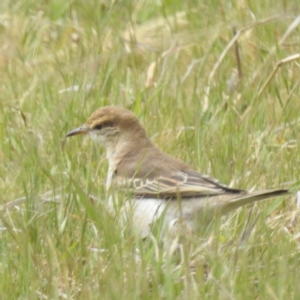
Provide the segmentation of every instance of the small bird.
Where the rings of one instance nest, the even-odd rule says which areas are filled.
[[[164,226],[170,227],[179,220],[186,222],[191,228],[195,229],[211,222],[216,215],[220,216],[226,214],[239,207],[258,201],[288,194],[288,190],[282,189],[249,192],[239,189],[231,188],[208,176],[192,170],[187,164],[168,155],[157,148],[148,137],[145,130],[134,113],[121,107],[113,106],[106,106],[100,108],[93,113],[84,125],[67,133],[66,137],[82,134],[87,134],[95,141],[105,148],[109,166],[106,184],[108,190],[114,182],[119,189],[129,190],[132,196],[133,210],[132,220],[135,227],[143,237],[147,236],[153,223],[163,217]]]

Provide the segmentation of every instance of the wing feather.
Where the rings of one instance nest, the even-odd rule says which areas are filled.
[[[129,183],[122,178],[118,178],[119,185],[132,189],[134,195],[140,197],[146,197],[167,198],[169,199],[181,197],[206,197],[224,194],[240,194],[246,191],[238,189],[233,189],[206,175],[189,170],[187,171],[178,171],[170,176],[169,177],[161,176],[153,179],[145,178],[147,179],[135,178]]]

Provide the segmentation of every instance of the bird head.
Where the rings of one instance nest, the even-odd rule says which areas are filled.
[[[142,136],[146,136],[145,132],[143,128],[140,124],[138,119],[132,112],[125,109],[121,107],[113,106],[106,106],[98,109],[90,116],[85,124],[67,133],[66,137],[70,137],[76,135],[88,134],[92,139],[100,144],[105,147],[112,144],[117,144],[119,140],[126,141],[128,138],[132,140],[137,135]]]

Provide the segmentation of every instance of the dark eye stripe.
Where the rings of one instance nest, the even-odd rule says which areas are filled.
[[[104,128],[105,127],[111,127],[113,126],[112,122],[103,122],[103,123],[95,125],[93,129],[100,130]]]
[[[104,127],[103,126],[102,124],[99,124],[95,126],[94,129],[99,130],[100,130]]]

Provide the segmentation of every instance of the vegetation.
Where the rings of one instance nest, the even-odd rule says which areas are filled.
[[[124,106],[137,114],[155,143],[165,151],[184,160],[195,169],[208,174],[231,186],[248,189],[288,187],[299,180],[299,119],[300,103],[299,32],[299,3],[295,1],[108,1],[62,1],[2,0],[0,19],[0,71],[1,81],[0,124],[0,200],[2,205],[0,215],[0,299],[297,299],[300,292],[299,231],[298,210],[293,196],[266,201],[235,211],[202,236],[191,235],[180,243],[161,244],[157,233],[149,240],[141,241],[126,231],[107,210],[105,183],[107,164],[104,153],[88,139],[79,137],[64,142],[65,134],[83,123],[96,108],[109,104]],[[91,202],[90,194],[100,200]]]

